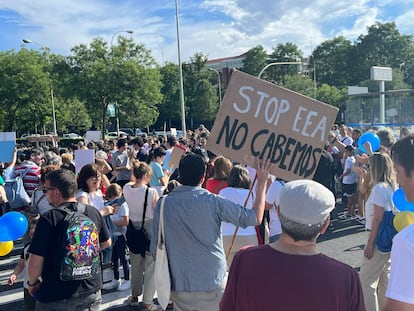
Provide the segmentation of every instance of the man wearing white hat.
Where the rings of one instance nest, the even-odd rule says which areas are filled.
[[[316,241],[319,235],[324,233],[328,227],[330,220],[329,215],[335,204],[335,199],[331,191],[319,183],[309,180],[297,180],[285,184],[281,190],[277,209],[282,227],[282,234],[279,240],[272,244],[246,248],[242,250],[235,256],[229,273],[227,285],[220,306],[220,310],[335,310],[354,311],[365,310],[362,290],[358,274],[353,268],[345,264],[320,253],[317,248]]]

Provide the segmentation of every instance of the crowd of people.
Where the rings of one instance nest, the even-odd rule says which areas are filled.
[[[364,132],[343,125],[334,126],[330,132],[313,180],[286,181],[269,174],[271,162],[257,160],[256,168],[247,167],[208,150],[209,131],[202,125],[182,138],[143,135],[132,139],[125,137],[115,141],[81,142],[68,148],[34,148],[15,152],[13,160],[3,164],[1,174],[4,183],[21,175],[31,204],[17,208],[27,215],[30,225],[22,258],[8,281],[12,285],[25,265],[24,297],[27,310],[72,310],[74,304],[81,310],[99,310],[102,289],[123,291],[128,304],[147,310],[162,310],[154,300],[156,289],[154,275],[160,215],[160,197],[164,197],[164,231],[172,282],[171,302],[168,308],[176,310],[366,310],[414,310],[414,271],[412,264],[414,249],[413,226],[406,228],[395,237],[392,252],[381,252],[374,243],[385,211],[399,212],[392,202],[392,195],[399,186],[403,188],[409,201],[414,203],[414,165],[410,158],[414,153],[414,135],[409,133],[396,142],[393,131],[387,128],[367,129],[377,134],[382,145],[374,152],[370,143],[365,143],[362,151],[358,140]],[[102,269],[111,269],[113,277],[111,281],[103,283],[102,274],[83,280],[65,282],[61,280],[55,263],[59,232],[64,216],[56,211],[62,205],[77,209],[77,203],[87,206],[85,213],[95,222],[99,236]],[[359,221],[369,233],[359,274],[349,266],[319,253],[316,239],[332,227],[331,218],[334,207],[343,206],[339,219]],[[144,228],[151,243],[142,255],[129,250],[126,236],[128,226],[138,229]],[[75,166],[74,157],[76,149],[94,149],[95,161],[80,168]],[[186,150],[177,168],[169,166],[172,151],[177,145]],[[4,189],[0,186],[1,214],[10,211]],[[119,272],[122,265],[123,279]]]

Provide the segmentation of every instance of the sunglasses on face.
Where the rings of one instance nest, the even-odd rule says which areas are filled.
[[[55,187],[43,187],[42,191],[44,191],[42,192],[46,194],[48,190],[54,190],[58,188]]]

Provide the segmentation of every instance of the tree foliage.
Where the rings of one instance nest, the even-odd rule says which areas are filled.
[[[197,53],[192,57],[190,59],[190,64],[183,67],[185,101],[187,108],[186,114],[192,125],[196,122],[203,122],[210,121],[214,116],[218,109],[218,94],[209,80],[211,73],[206,69],[207,57],[201,53]]]
[[[353,47],[349,64],[350,74],[350,78],[348,82],[352,85],[369,78],[370,70],[371,66],[382,66],[394,68],[399,68],[402,63],[411,59],[413,55],[412,36],[403,35],[398,31],[394,22],[382,24],[378,22],[368,28],[368,32],[365,36],[361,34]]]
[[[263,68],[267,65],[268,61],[268,55],[263,46],[259,45],[250,49],[248,52],[247,56],[243,61],[243,66],[242,71],[254,76],[258,76],[258,75],[262,69]]]
[[[87,109],[91,116],[93,126],[100,128],[105,132],[107,119],[106,113],[109,104],[116,102],[120,111],[124,113],[121,122],[121,126],[134,126],[145,127],[153,123],[158,115],[156,107],[162,100],[162,96],[160,92],[161,84],[161,78],[158,70],[154,67],[155,63],[148,50],[142,45],[135,44],[132,40],[120,37],[117,46],[108,47],[105,41],[99,38],[94,39],[90,45],[82,45],[76,46],[72,49],[73,55],[69,59],[73,74],[74,82],[77,87],[77,95],[85,101]],[[132,113],[138,109],[142,109],[143,114]],[[147,110],[146,105],[152,108]]]
[[[27,50],[23,48],[17,53],[10,51],[0,54],[0,103],[1,107],[0,112],[0,120],[4,129],[23,132],[31,132],[38,130],[52,131],[53,126],[51,120],[51,97],[50,89],[51,83],[50,76],[48,72],[48,63],[45,57],[36,52]]]
[[[315,69],[316,76],[316,80],[319,85],[326,84],[338,87],[342,87],[348,84],[349,78],[351,74],[350,68],[352,63],[350,54],[352,47],[350,41],[341,36],[324,42],[318,46],[309,58],[309,66],[308,68],[312,76]]]

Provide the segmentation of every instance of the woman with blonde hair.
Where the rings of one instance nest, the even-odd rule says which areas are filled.
[[[147,186],[152,176],[152,168],[146,163],[132,160],[132,171],[135,181],[127,183],[123,189],[124,196],[129,208],[129,219],[136,230],[141,229],[143,217],[144,219],[144,227],[151,241],[152,237],[152,230],[154,211],[156,203],[159,197],[156,189]],[[158,310],[157,305],[153,304],[153,299],[155,292],[155,283],[154,279],[155,265],[154,259],[148,250],[143,258],[140,254],[135,254],[130,249],[131,277],[131,296],[129,296],[128,301],[131,306],[135,306],[139,305],[138,297],[143,293],[143,310]]]
[[[364,250],[364,257],[360,272],[360,277],[364,295],[365,305],[368,310],[383,310],[385,303],[385,291],[388,284],[390,269],[390,253],[380,252],[375,243],[380,225],[384,216],[384,211],[394,211],[392,199],[393,194],[397,187],[396,176],[394,170],[392,161],[388,153],[382,152],[375,152],[368,159],[368,167],[369,171],[371,192],[365,204],[366,220],[366,229],[369,230],[369,237]]]

